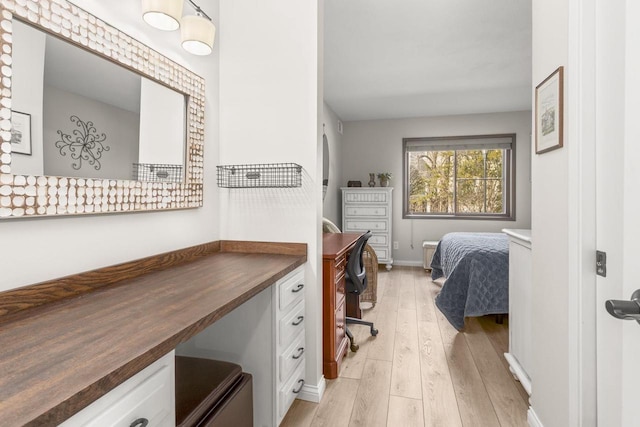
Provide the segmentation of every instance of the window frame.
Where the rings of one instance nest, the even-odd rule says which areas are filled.
[[[515,221],[516,179],[516,133],[506,134],[472,135],[458,136],[403,138],[402,150],[403,160],[403,219],[447,219]],[[460,149],[448,148],[452,151],[470,150],[470,148],[465,148],[465,144],[472,142],[477,145],[482,144],[481,140],[487,140],[486,149],[497,149],[491,146],[491,140],[504,139],[511,138],[510,148],[499,148],[505,150],[503,167],[505,172],[504,183],[504,200],[505,212],[501,214],[491,213],[487,214],[479,213],[409,213],[409,188],[410,184],[409,153],[416,150],[408,151],[408,146],[422,145],[426,147],[433,146],[433,150],[426,149],[423,151],[446,151],[438,148],[444,145],[452,147],[459,145]],[[454,174],[454,189],[457,185],[457,169]]]

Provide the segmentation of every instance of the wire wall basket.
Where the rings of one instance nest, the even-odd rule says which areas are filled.
[[[182,165],[168,164],[133,163],[133,175],[134,179],[140,181],[163,182],[173,182],[180,183],[183,179]]]
[[[217,166],[217,182],[219,187],[224,188],[293,188],[302,186],[302,166],[294,163],[275,163],[271,164],[226,165]]]

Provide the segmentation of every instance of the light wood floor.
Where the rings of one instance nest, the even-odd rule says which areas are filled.
[[[363,318],[374,321],[379,333],[378,337],[371,337],[367,326],[349,325],[361,349],[356,353],[349,352],[344,360],[339,378],[327,381],[327,388],[320,404],[296,400],[281,425],[288,427],[315,426],[361,426],[365,427],[386,426],[453,426],[500,426],[505,427],[526,426],[527,396],[521,385],[512,376],[503,355],[508,349],[508,321],[503,325],[496,324],[493,316],[478,318],[467,318],[464,332],[458,333],[448,322],[434,305],[434,299],[440,288],[422,268],[394,267],[390,273],[381,268],[378,277],[378,302],[374,308],[366,311]]]

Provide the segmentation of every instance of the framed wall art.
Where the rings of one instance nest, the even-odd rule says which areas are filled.
[[[535,134],[536,154],[544,153],[559,148],[563,146],[563,68],[562,66],[557,69],[536,87],[535,96]]]
[[[32,154],[31,143],[31,116],[28,114],[16,111],[12,111],[11,117],[12,121],[11,132],[11,147],[12,153],[30,155]]]

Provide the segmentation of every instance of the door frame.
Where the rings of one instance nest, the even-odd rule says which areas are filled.
[[[569,0],[568,39],[568,54],[566,76],[567,99],[565,115],[568,119],[567,127],[568,137],[568,175],[569,249],[568,284],[569,288],[568,315],[568,346],[569,418],[570,426],[595,426],[597,422],[596,310],[597,310],[595,265],[596,235],[596,159],[595,155],[596,67],[596,0]]]

